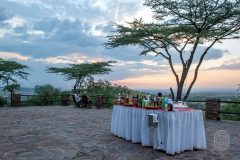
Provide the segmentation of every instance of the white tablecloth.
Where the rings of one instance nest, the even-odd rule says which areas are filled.
[[[150,110],[139,108],[132,107],[128,107],[116,105],[113,108],[111,126],[111,133],[117,136],[133,142],[134,143],[140,142],[144,146],[154,146],[155,149],[160,149],[166,151],[166,153],[174,155],[175,153],[179,153],[185,150],[202,149],[206,149],[206,142],[204,125],[203,118],[201,110],[184,111],[174,112],[170,112],[158,110]],[[148,125],[148,114],[151,113],[158,114],[159,123],[157,127],[151,132],[153,132],[150,138],[150,128]]]

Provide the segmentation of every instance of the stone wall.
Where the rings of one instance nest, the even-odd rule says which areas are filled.
[[[13,94],[12,97],[11,102],[11,106],[14,107],[19,107],[21,104],[21,95],[19,94]]]
[[[220,120],[220,99],[206,99],[206,105],[205,114],[205,118],[211,120]]]

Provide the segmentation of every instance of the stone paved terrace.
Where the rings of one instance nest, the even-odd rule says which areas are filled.
[[[233,159],[240,160],[240,122],[228,121],[205,121],[205,125],[208,148],[207,150],[190,151],[186,151],[180,154],[173,156],[165,154],[163,151],[157,151],[153,155],[151,147],[143,147],[139,144],[132,144],[131,142],[115,137],[110,133],[111,109],[79,109],[72,106],[49,106],[45,107],[38,107],[0,108],[0,159],[3,160],[88,160],[145,160],[180,159],[196,160],[201,159],[207,160],[218,159],[224,159],[228,160]],[[215,132],[219,130],[227,130],[231,137],[230,146],[227,151],[218,151],[214,148],[213,141]]]

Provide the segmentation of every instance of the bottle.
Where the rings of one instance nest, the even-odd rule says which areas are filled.
[[[122,94],[118,93],[118,97],[117,104],[121,104],[121,95]]]
[[[173,103],[170,93],[166,100],[167,105],[167,109],[168,111],[172,111]]]
[[[149,101],[150,96],[148,95],[144,97],[144,105],[145,107],[149,107],[149,105],[150,99]]]
[[[147,98],[147,107],[151,107],[151,95],[148,95]]]
[[[145,102],[144,99],[146,98],[142,98],[142,102],[141,105],[142,103],[142,108],[146,107],[145,106]]]
[[[157,98],[155,96],[153,99],[153,106],[156,107],[157,103]]]
[[[161,106],[163,111],[165,111],[165,98],[163,97],[161,97]]]
[[[169,105],[169,111],[172,111],[173,110],[173,106],[170,102],[168,105]]]
[[[138,107],[139,106],[138,103],[138,99],[139,101],[138,93],[135,100],[135,106]]]

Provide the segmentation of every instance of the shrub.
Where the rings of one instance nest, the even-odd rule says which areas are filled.
[[[119,92],[122,95],[129,94],[127,95],[136,96],[137,94],[142,95],[143,95],[143,93],[135,91],[130,89],[125,86],[113,85],[109,82],[105,80],[101,80],[101,79],[96,82],[92,81],[89,81],[88,85],[87,85],[85,90],[83,91],[85,92],[89,93],[88,94],[95,103],[98,95],[103,95],[104,99],[104,106],[108,108],[111,108],[114,104],[114,102],[116,102]]]
[[[0,107],[4,107],[7,103],[7,101],[4,97],[0,97]]]
[[[221,106],[221,111],[223,112],[236,113],[240,113],[240,104],[225,104]],[[233,120],[240,121],[240,115],[238,114],[221,114],[221,119],[229,120]],[[234,101],[240,101],[238,98],[237,100]]]
[[[39,85],[35,86],[35,93],[37,94],[28,98],[27,99],[24,103],[24,105],[53,105],[55,101],[56,102],[60,102],[60,98],[61,90],[58,88],[56,88],[49,84],[44,84],[46,85]]]

